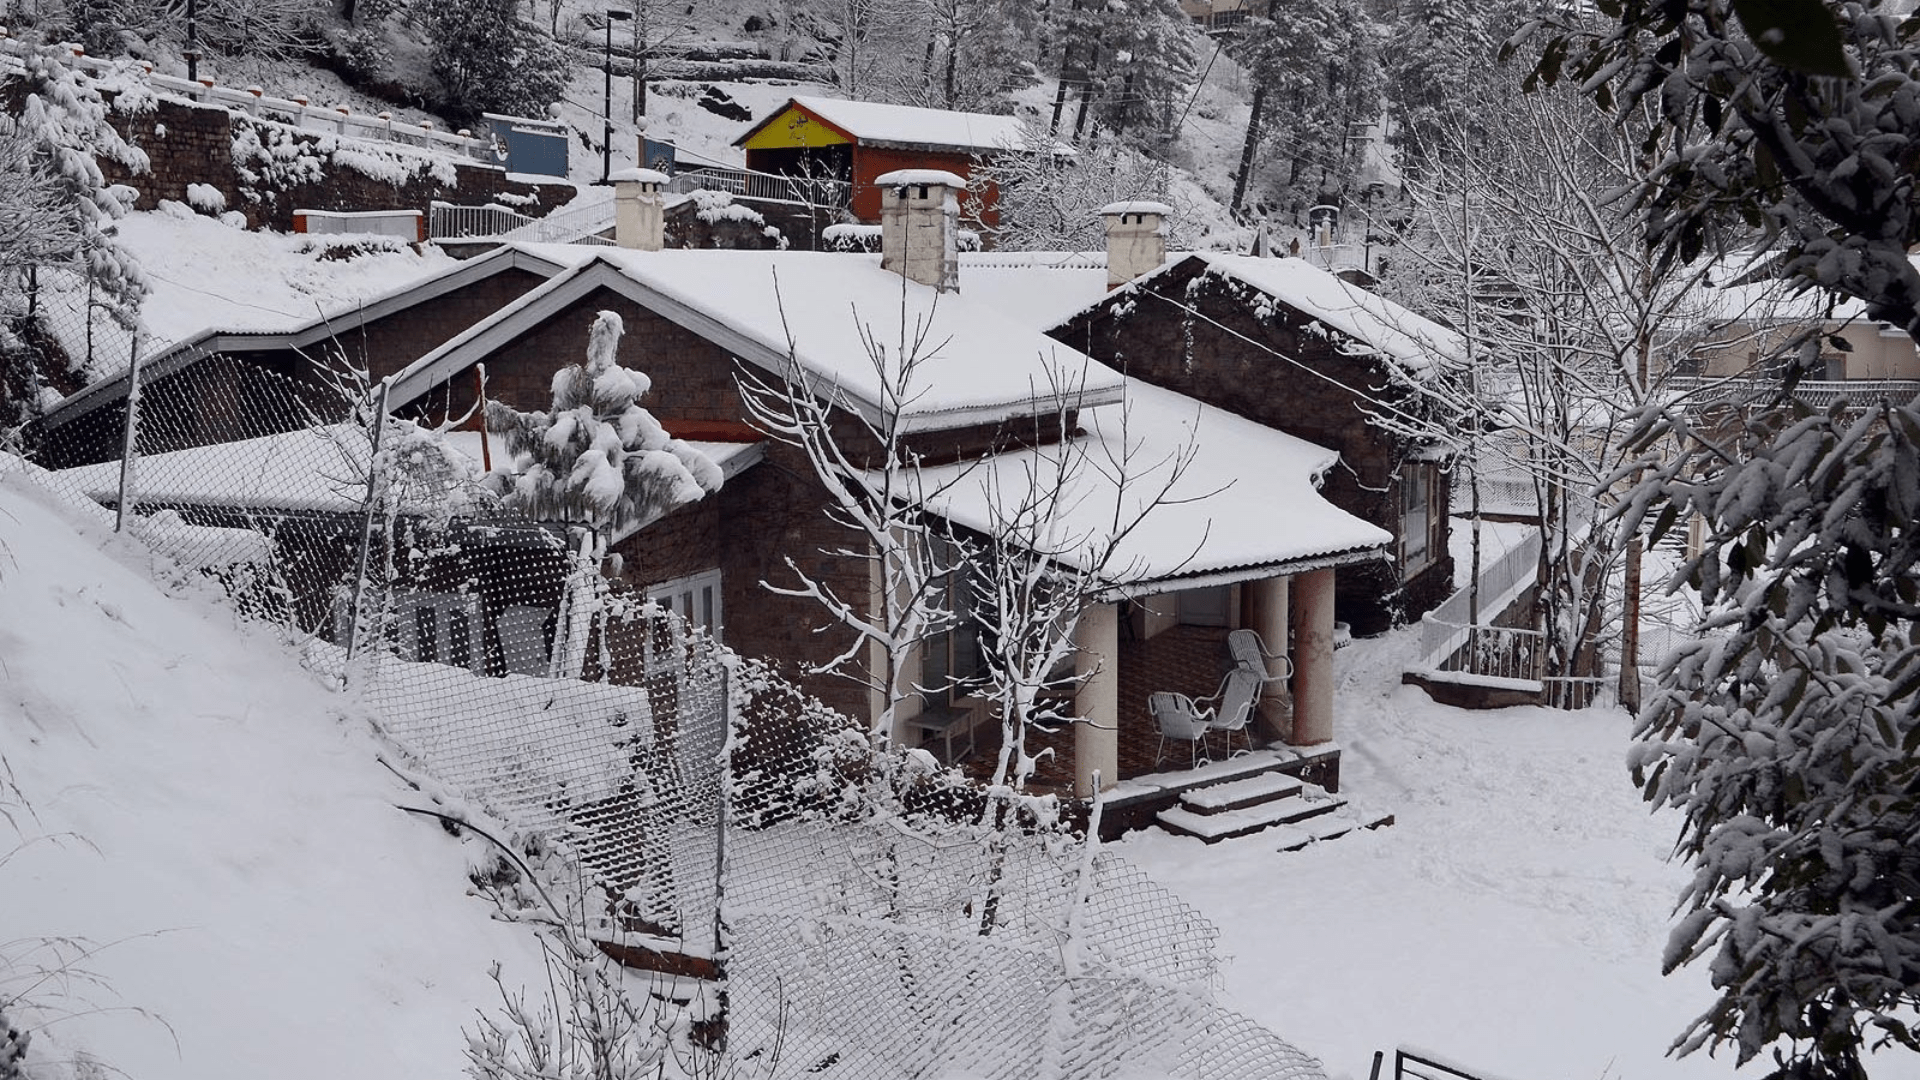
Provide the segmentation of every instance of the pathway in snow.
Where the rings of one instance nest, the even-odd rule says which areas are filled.
[[[1731,1057],[1666,1059],[1668,1042],[1712,1000],[1703,971],[1663,978],[1658,969],[1672,902],[1687,874],[1664,860],[1678,828],[1674,814],[1649,815],[1623,765],[1631,721],[1617,709],[1571,713],[1529,708],[1474,713],[1439,706],[1397,680],[1417,634],[1404,632],[1337,653],[1341,680],[1337,734],[1345,746],[1342,793],[1398,815],[1397,825],[1285,855],[1257,835],[1212,846],[1155,832],[1134,834],[1119,844],[1122,853],[1195,904],[1223,928],[1221,950],[1230,957],[1224,1001],[1324,1059],[1332,1076],[1365,1077],[1373,1050],[1416,1046],[1491,1075],[1526,1080],[1629,1080],[1733,1077]]]

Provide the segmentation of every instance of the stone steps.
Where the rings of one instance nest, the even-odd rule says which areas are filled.
[[[1157,812],[1154,820],[1167,832],[1197,837],[1208,843],[1271,831],[1281,851],[1295,850],[1363,828],[1376,828],[1393,823],[1392,815],[1367,812],[1354,807],[1347,800],[1320,787],[1277,772],[1268,772],[1195,788],[1181,794],[1179,805]]]

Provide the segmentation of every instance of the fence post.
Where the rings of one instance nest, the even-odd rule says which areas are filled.
[[[115,533],[124,531],[130,507],[136,493],[136,448],[140,409],[140,333],[137,326],[133,334],[129,371],[129,382],[123,438],[123,446],[115,527]]]
[[[371,427],[368,479],[362,541],[358,555],[356,575],[349,610],[348,640],[341,675],[342,689],[346,688],[362,632],[363,618],[362,606],[366,587],[371,544],[374,531],[374,519],[379,503],[379,451],[387,410],[391,379],[381,381],[370,423]]]
[[[729,997],[727,981],[727,965],[729,946],[729,930],[724,914],[727,856],[726,843],[734,778],[733,753],[736,744],[735,717],[731,690],[730,667],[719,664],[721,709],[725,738],[721,752],[715,846],[713,934],[713,961],[716,979],[713,1012],[709,1019],[711,1038],[709,1049],[717,1055],[725,1053],[729,1026]]]

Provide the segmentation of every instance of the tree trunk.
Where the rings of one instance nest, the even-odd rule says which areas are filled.
[[[1265,84],[1256,84],[1240,164],[1229,208],[1236,217],[1241,213],[1252,169],[1267,92]]]

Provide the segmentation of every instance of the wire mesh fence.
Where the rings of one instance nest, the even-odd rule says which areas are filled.
[[[1050,803],[988,796],[918,752],[875,752],[860,731],[753,662],[731,655],[704,626],[600,575],[578,528],[530,520],[505,511],[480,480],[491,449],[480,432],[434,431],[386,415],[369,387],[325,364],[147,348],[155,363],[95,386],[28,430],[23,441],[51,484],[116,514],[153,548],[164,578],[183,588],[218,588],[245,617],[278,625],[318,673],[364,701],[414,767],[461,799],[562,853],[602,946],[626,961],[723,981],[725,1059],[742,1075],[882,1078],[960,1071],[979,1076],[1322,1077],[1315,1059],[1215,1004],[1217,931],[1196,911],[1133,867],[1056,824]]]

